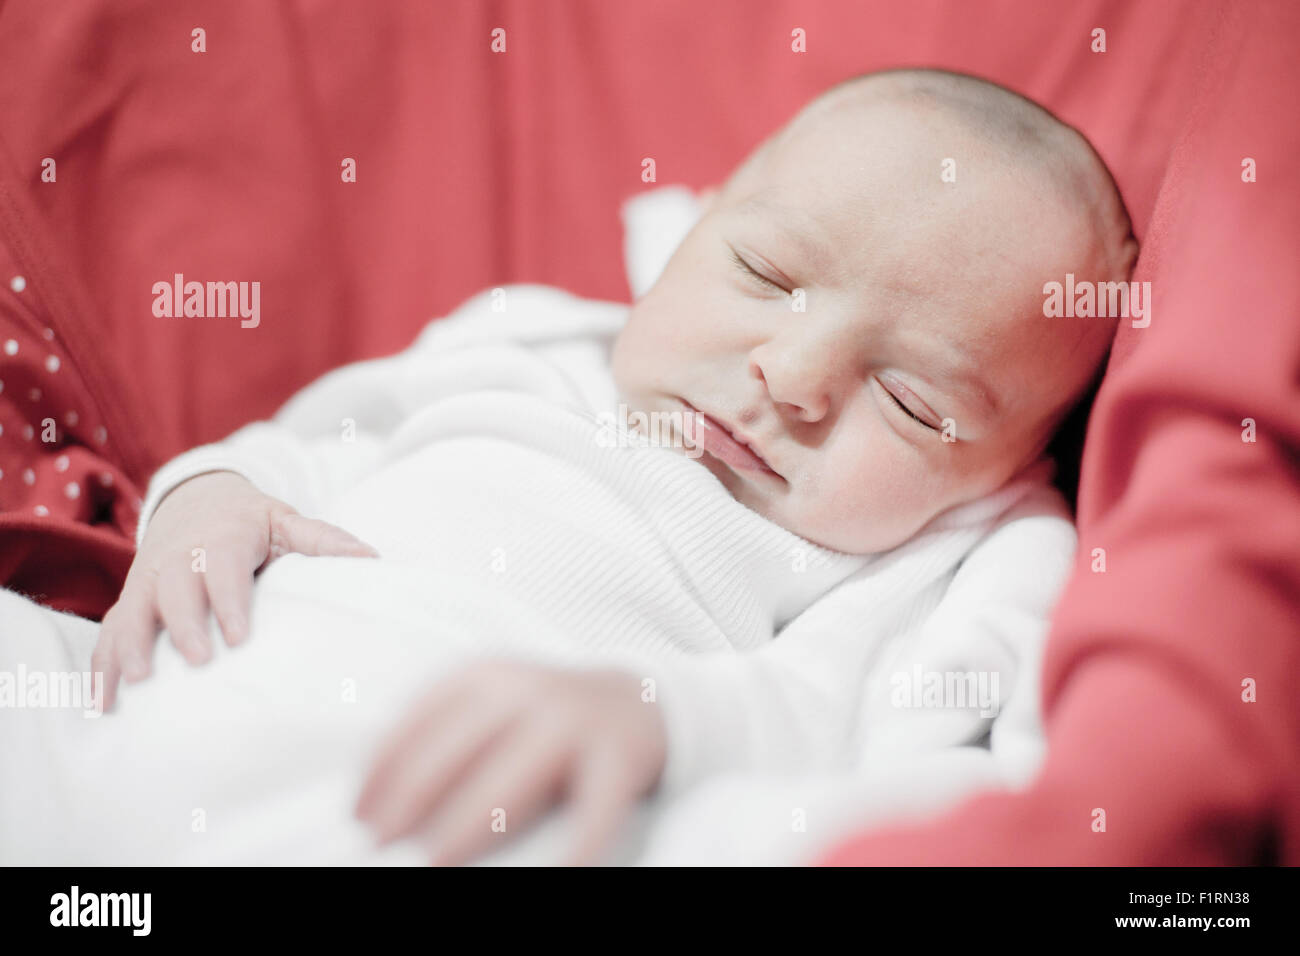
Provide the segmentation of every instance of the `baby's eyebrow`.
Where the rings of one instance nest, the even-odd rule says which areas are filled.
[[[828,247],[818,238],[821,232],[814,218],[803,210],[757,196],[752,196],[736,207],[735,213],[746,218],[762,219],[764,224],[778,230],[798,246],[809,261],[822,266],[832,260]],[[796,223],[803,227],[797,228]]]

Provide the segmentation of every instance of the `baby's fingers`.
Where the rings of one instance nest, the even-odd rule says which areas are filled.
[[[376,550],[341,528],[326,522],[294,513],[280,516],[275,522],[273,528],[272,554],[294,552],[312,556],[379,557]]]
[[[575,866],[596,865],[613,844],[620,828],[630,814],[638,798],[637,777],[628,767],[626,758],[614,746],[600,746],[584,754],[579,763],[571,794],[572,819],[577,836],[566,862]]]
[[[233,647],[243,642],[248,637],[248,617],[251,599],[253,573],[257,562],[227,553],[213,556],[205,576],[207,597],[218,622],[227,645]]]
[[[110,710],[115,699],[119,680],[124,677],[129,681],[139,681],[149,674],[152,645],[157,633],[157,619],[153,609],[151,589],[136,580],[128,584],[118,601],[107,612],[101,625],[97,644],[92,656],[92,672],[103,674],[103,706]]]
[[[210,657],[211,649],[207,623],[208,609],[204,579],[206,575],[206,555],[195,557],[194,562],[175,560],[158,579],[157,594],[159,612],[171,636],[172,644],[191,665],[204,664]]]
[[[92,704],[100,706],[104,710],[110,709],[116,697],[116,688],[121,676],[120,668],[110,638],[106,637],[101,626],[101,631],[91,658],[92,688]],[[95,675],[99,675],[99,681],[94,680]]]

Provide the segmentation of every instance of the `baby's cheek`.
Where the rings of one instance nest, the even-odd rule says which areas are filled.
[[[935,503],[941,496],[941,479],[930,465],[912,448],[896,449],[886,440],[866,443],[859,447],[841,448],[825,458],[817,471],[817,489],[810,494],[806,504],[809,524],[817,527],[824,539],[838,542],[830,545],[844,551],[863,552],[886,550],[899,545],[924,524],[934,512]]]
[[[697,340],[700,336],[701,322],[698,314],[687,305],[675,305],[660,298],[641,302],[617,340],[614,356],[616,375],[620,372],[628,377],[653,377],[652,372],[662,372],[664,366],[677,365],[699,351]]]
[[[639,391],[652,388],[662,377],[665,366],[672,363],[671,357],[664,355],[663,343],[667,335],[655,326],[655,315],[643,314],[624,326],[615,342],[611,360],[611,370],[616,382],[622,389]]]

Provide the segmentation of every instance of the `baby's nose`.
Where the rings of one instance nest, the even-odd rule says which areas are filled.
[[[830,407],[830,396],[827,379],[823,368],[820,375],[816,369],[800,369],[796,363],[785,363],[778,366],[771,362],[766,370],[758,358],[751,358],[750,363],[751,372],[763,383],[773,403],[786,412],[805,422],[816,422],[825,417]]]

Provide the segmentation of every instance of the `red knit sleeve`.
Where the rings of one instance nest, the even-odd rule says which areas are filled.
[[[41,295],[41,286],[5,243],[0,242],[0,586],[24,593],[49,607],[97,618],[115,601],[133,554],[132,539],[141,496],[114,454],[115,446],[73,358],[58,337]]]

